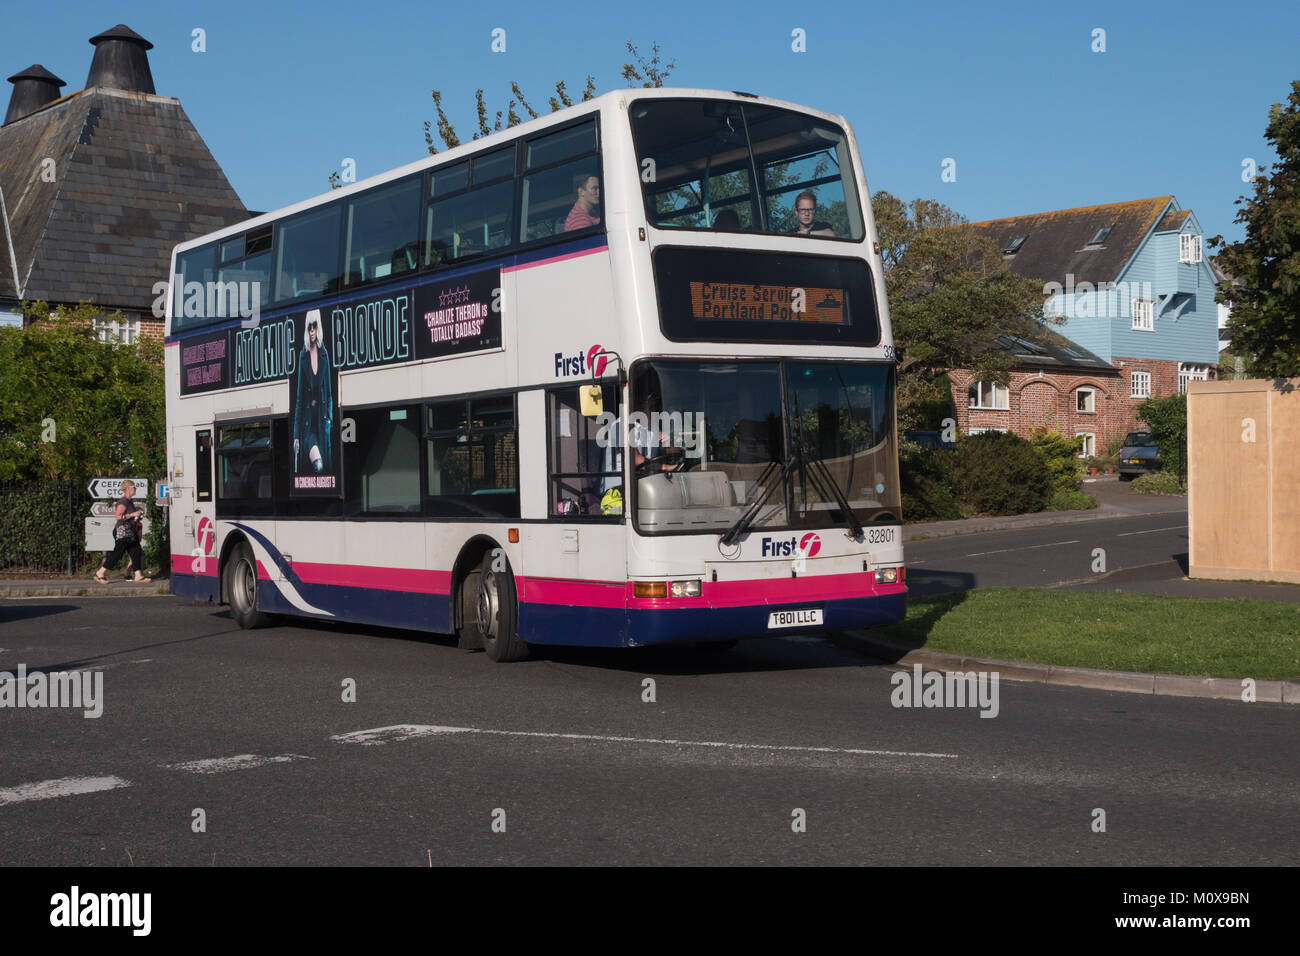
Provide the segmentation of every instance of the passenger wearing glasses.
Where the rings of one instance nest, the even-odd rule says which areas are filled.
[[[817,205],[815,194],[811,191],[804,191],[797,196],[795,202],[795,208],[797,227],[792,234],[835,237],[835,234],[829,222],[814,220]]]

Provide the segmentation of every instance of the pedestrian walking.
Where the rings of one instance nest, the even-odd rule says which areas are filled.
[[[122,497],[118,499],[115,506],[114,549],[106,555],[95,575],[95,580],[102,584],[108,584],[107,572],[114,568],[124,553],[130,557],[130,570],[134,575],[132,580],[137,583],[146,583],[152,580],[143,574],[143,556],[140,544],[144,511],[132,500],[135,490],[134,483],[128,480],[121,483]]]

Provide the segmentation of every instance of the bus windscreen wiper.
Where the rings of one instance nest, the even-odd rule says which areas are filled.
[[[720,543],[729,546],[734,545],[747,530],[775,488],[784,488],[787,479],[797,460],[797,454],[793,454],[783,462],[773,459],[769,461],[755,483],[761,493],[722,538]],[[779,475],[781,480],[773,483],[769,480],[773,474]]]
[[[804,440],[801,431],[796,437],[800,453],[807,464],[807,475],[824,500],[833,500],[841,510],[851,537],[856,538],[863,534],[863,527],[856,517],[850,504],[822,459]]]

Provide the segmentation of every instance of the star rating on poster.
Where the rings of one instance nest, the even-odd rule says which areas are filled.
[[[470,302],[471,289],[467,286],[461,286],[456,288],[443,290],[439,295],[439,306],[444,307]]]

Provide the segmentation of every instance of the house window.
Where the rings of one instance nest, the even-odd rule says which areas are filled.
[[[1009,390],[1007,386],[1000,385],[993,382],[978,381],[970,386],[968,408],[1005,410],[1009,409]]]
[[[95,316],[93,325],[95,337],[99,342],[107,344],[134,344],[139,341],[140,327],[140,320],[138,315],[125,317],[122,321],[116,321],[104,316]]]
[[[1151,384],[1150,373],[1146,371],[1134,371],[1130,373],[1131,385],[1131,397],[1136,398],[1148,398],[1151,394]]]
[[[1007,256],[1013,255],[1017,253],[1028,237],[1025,235],[1019,235],[1013,237],[1003,249],[1003,254]]]
[[[968,427],[967,434],[971,436],[978,435],[987,432],[1007,432],[1009,429],[1002,427],[991,427],[988,426],[984,427]]]
[[[1180,243],[1180,252],[1179,259],[1180,263],[1193,264],[1202,262],[1202,236],[1188,233],[1184,233],[1179,235]]]
[[[1178,386],[1179,393],[1186,393],[1188,381],[1208,381],[1208,366],[1185,363],[1180,363]]]
[[[1080,451],[1077,457],[1084,458],[1094,457],[1096,448],[1094,433],[1081,433],[1076,433],[1076,438],[1083,437],[1083,443]]]
[[[1076,411],[1080,413],[1089,414],[1095,414],[1095,389],[1086,387],[1080,387],[1076,392]]]
[[[1132,330],[1154,331],[1154,300],[1135,298],[1132,301]]]

